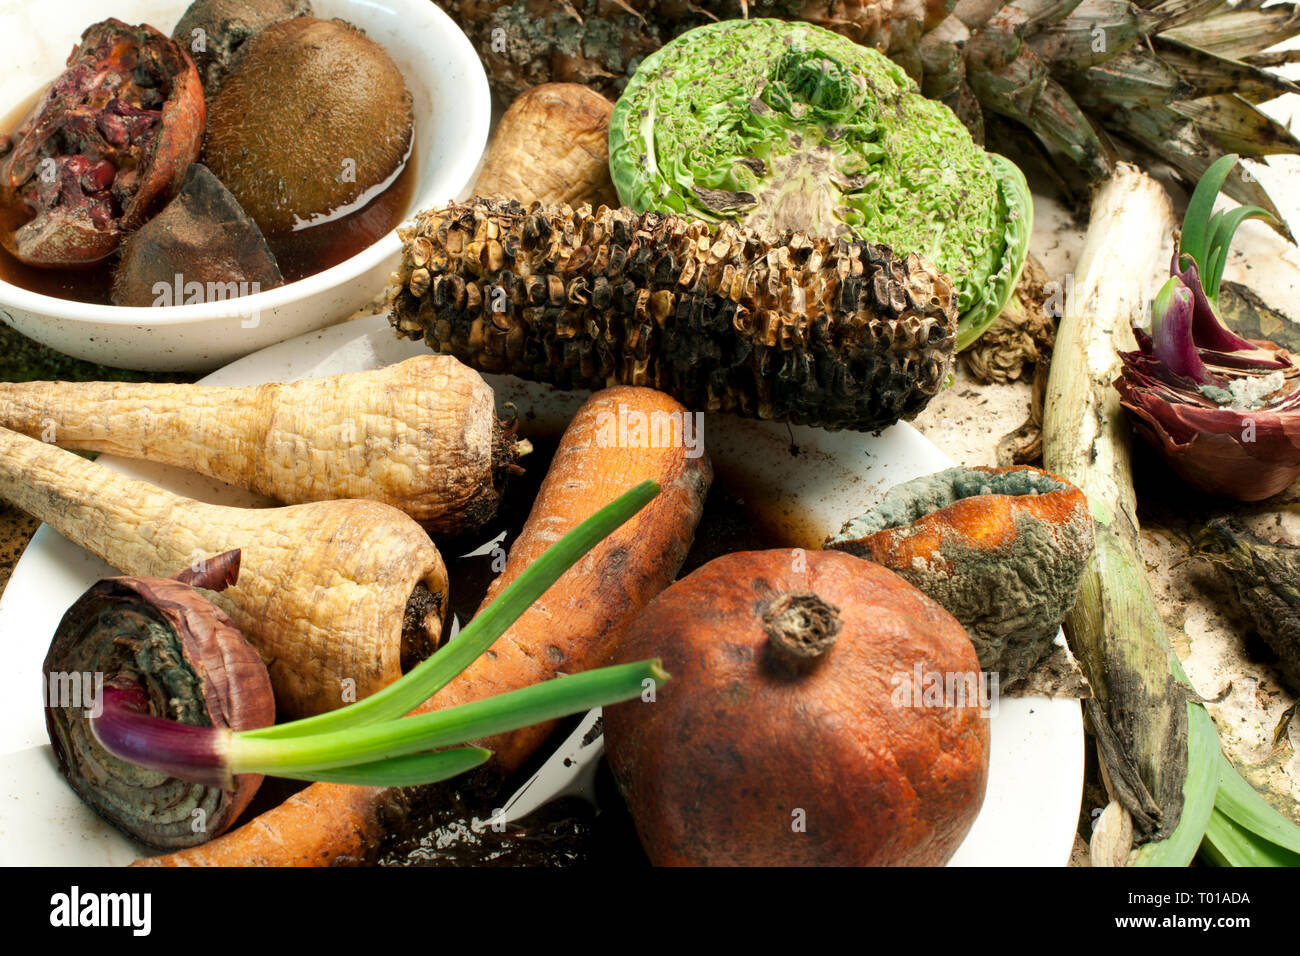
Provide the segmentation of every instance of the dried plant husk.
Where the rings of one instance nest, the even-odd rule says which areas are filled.
[[[195,588],[222,589],[238,577],[238,550],[205,561],[198,572],[186,572],[176,578],[118,577],[99,580],[68,609],[57,628],[43,667],[47,691],[46,724],[61,772],[81,798],[107,820],[140,841],[159,848],[180,848],[208,841],[230,827],[250,801],[262,781],[257,773],[235,776],[230,788],[209,787],[136,767],[109,754],[94,737],[87,714],[95,702],[51,700],[50,689],[61,685],[59,675],[81,675],[83,689],[92,674],[106,686],[141,689],[151,714],[192,725],[245,730],[271,725],[275,716],[271,682],[261,658],[227,616]]]
[[[86,29],[65,70],[37,101],[12,136],[12,146],[0,164],[0,241],[14,257],[35,267],[80,267],[98,262],[114,252],[127,234],[142,224],[179,189],[188,167],[199,157],[206,115],[199,74],[181,46],[146,24],[133,27],[111,17]]]
[[[940,603],[963,624],[977,651],[982,671],[999,673],[1003,688],[1023,679],[1047,653],[1078,593],[1082,574],[1093,548],[1093,524],[1084,493],[1067,481],[1036,468],[956,467],[896,485],[873,510],[847,523],[825,546],[882,564]]]
[[[613,103],[590,88],[574,83],[546,83],[524,92],[510,106],[499,121],[486,161],[473,191],[479,195],[514,199],[526,205],[536,202],[556,205],[564,203],[618,206],[618,198],[609,173],[608,132]]]
[[[1207,523],[1195,541],[1195,554],[1212,562],[1223,571],[1238,609],[1248,617],[1259,634],[1278,657],[1278,666],[1293,691],[1300,692],[1300,547],[1283,540],[1269,541],[1250,532],[1238,519],[1220,516]]]
[[[1167,841],[1184,817],[1185,787],[1191,779],[1196,794],[1213,793],[1218,767],[1203,779],[1189,777],[1188,740],[1204,713],[1180,673],[1141,556],[1127,425],[1113,383],[1120,361],[1115,346],[1131,346],[1133,322],[1142,315],[1148,287],[1163,258],[1159,243],[1173,230],[1172,208],[1162,186],[1133,167],[1123,166],[1093,199],[1091,220],[1078,263],[1074,289],[1058,327],[1044,411],[1044,464],[1088,495],[1096,540],[1093,559],[1085,570],[1079,597],[1064,623],[1067,637],[1094,694],[1085,706],[1114,808],[1107,817],[1123,825],[1121,847],[1106,859],[1123,864],[1133,839]],[[1194,855],[1200,836],[1198,832],[1179,862],[1184,865]],[[1104,822],[1096,832],[1104,837],[1115,832]]]
[[[883,245],[791,233],[764,236],[726,222],[715,226],[674,215],[605,208],[525,207],[514,201],[478,199],[420,213],[403,236],[403,256],[388,295],[394,329],[482,371],[506,373],[568,389],[599,389],[615,384],[646,386],[665,392],[694,409],[836,428],[878,430],[919,412],[940,389],[951,369],[957,329],[955,298],[948,278],[917,253],[899,255]]]
[[[1048,275],[1032,252],[1028,257],[1013,295],[995,321],[977,341],[960,353],[962,363],[979,382],[1005,384],[1033,374],[1035,367],[1049,363],[1054,342],[1057,316],[1049,306],[1047,289]]]

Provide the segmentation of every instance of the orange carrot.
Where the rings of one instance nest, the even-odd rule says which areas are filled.
[[[689,549],[712,476],[708,458],[681,441],[666,442],[667,422],[681,422],[688,413],[669,396],[647,388],[619,387],[596,393],[582,406],[566,430],[522,532],[509,551],[506,568],[488,591],[484,607],[553,543],[609,501],[646,479],[656,480],[663,490],[651,503],[574,565],[480,657],[416,712],[449,707],[524,687],[566,673],[574,673],[603,664],[628,626],[651,599],[672,582]],[[365,861],[408,803],[409,791],[316,783],[243,826],[205,845],[139,862],[135,865],[250,865],[303,866]],[[553,730],[553,724],[521,729],[483,742],[495,752],[492,763],[503,776],[520,767]]]

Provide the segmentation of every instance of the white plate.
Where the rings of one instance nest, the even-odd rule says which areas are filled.
[[[41,666],[50,638],[65,609],[97,579],[117,572],[42,526],[17,565],[0,601],[0,649],[12,667],[11,693],[0,695],[0,864],[112,865],[125,863],[145,852],[86,809],[57,774],[45,731],[40,690]],[[709,416],[703,434],[721,481],[737,491],[792,545],[815,547],[847,518],[865,511],[893,484],[952,465],[951,460],[910,426],[898,424],[878,437]],[[1026,698],[1001,701],[991,722],[992,749],[987,793],[981,813],[950,865],[1065,865],[1073,843],[1082,792],[1084,732],[1078,701]],[[311,378],[387,365],[424,352],[424,344],[396,338],[382,314],[312,333],[248,356],[203,379],[210,384],[240,385]],[[535,414],[530,429],[558,434],[585,396],[489,375],[499,402],[514,401],[522,412]],[[102,456],[99,461],[205,502],[255,504],[256,496],[186,472]]]

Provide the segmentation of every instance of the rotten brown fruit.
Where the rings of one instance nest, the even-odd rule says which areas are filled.
[[[211,103],[204,160],[268,237],[290,232],[361,209],[367,196],[399,175],[413,143],[413,102],[399,69],[382,46],[345,21],[299,17],[269,25],[249,41]]]
[[[205,124],[203,93],[196,69],[181,47],[149,25],[130,26],[111,17],[86,29],[66,66],[13,133],[11,148],[0,164],[0,241],[17,260],[35,267],[76,267],[94,264],[114,252],[127,234],[139,226],[178,191],[188,166],[198,158]]]
[[[834,551],[738,552],[715,559],[664,591],[632,625],[619,648],[618,660],[658,654],[673,680],[647,697],[605,709],[605,735],[611,766],[631,812],[644,848],[655,865],[940,865],[949,859],[963,840],[982,804],[988,769],[990,726],[977,694],[982,680],[974,650],[960,624],[938,604],[881,566]],[[966,696],[961,704],[926,706],[911,686],[917,672],[959,677]]]
[[[940,603],[964,625],[975,647],[983,670],[998,673],[1003,687],[1023,678],[1046,654],[1078,594],[1082,573],[1093,550],[1094,534],[1087,499],[1080,490],[1059,477],[1032,467],[957,467],[895,485],[876,508],[848,522],[825,546],[883,564]]]
[[[284,284],[276,259],[254,222],[247,216],[230,193],[203,164],[191,165],[179,194],[156,216],[126,239],[113,274],[111,298],[114,305],[147,307],[159,304],[159,288],[167,289],[166,304],[221,300],[264,291]]]
[[[246,42],[267,26],[285,19],[312,15],[310,0],[195,0],[185,11],[172,31],[173,39],[185,46],[199,72],[206,97],[211,98],[217,91]]]

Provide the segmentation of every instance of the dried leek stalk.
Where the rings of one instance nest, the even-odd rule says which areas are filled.
[[[836,428],[877,430],[918,413],[941,388],[951,369],[957,326],[956,300],[950,280],[919,254],[897,255],[884,245],[787,233],[763,236],[730,223],[712,225],[671,214],[591,207],[525,208],[515,201],[477,200],[419,213],[413,226],[402,231],[404,254],[389,291],[390,318],[397,331],[483,371],[509,373],[566,389],[598,389],[617,384],[649,386],[666,392],[692,408]]]
[[[1124,809],[1108,818],[1132,823],[1138,838],[1160,841],[1170,837],[1187,809],[1204,810],[1201,831],[1208,820],[1217,773],[1190,777],[1187,757],[1191,730],[1203,739],[1209,719],[1188,686],[1175,678],[1176,662],[1140,555],[1135,494],[1132,486],[1128,427],[1111,384],[1120,368],[1117,347],[1132,348],[1132,324],[1142,316],[1145,296],[1164,259],[1161,245],[1173,228],[1172,210],[1162,187],[1126,164],[1096,194],[1073,288],[1059,327],[1047,391],[1043,429],[1045,467],[1080,487],[1089,498],[1096,530],[1096,551],[1083,580],[1078,602],[1066,619],[1066,633],[1095,694],[1086,704],[1111,797]],[[1128,847],[1122,844],[1112,853],[1100,852],[1108,834],[1099,826],[1094,838],[1094,864],[1125,862]],[[1185,850],[1184,864],[1195,854],[1199,836]]]

